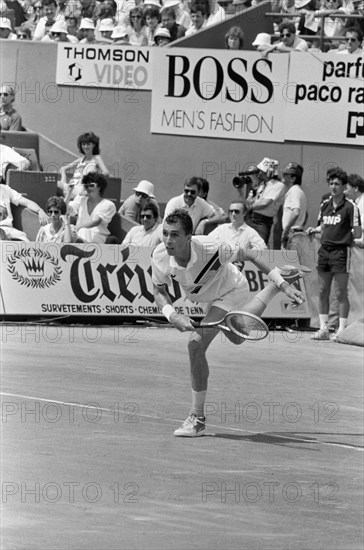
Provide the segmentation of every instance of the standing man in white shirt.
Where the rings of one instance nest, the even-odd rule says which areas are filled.
[[[287,164],[283,171],[283,180],[288,190],[284,198],[282,222],[282,231],[281,242],[282,248],[286,248],[290,236],[295,232],[303,230],[307,217],[307,198],[301,187],[302,182],[303,168],[302,166],[294,162]]]

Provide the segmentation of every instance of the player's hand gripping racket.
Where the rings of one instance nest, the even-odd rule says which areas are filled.
[[[211,322],[207,323],[203,321],[201,323],[192,321],[192,323],[195,328],[203,328],[216,327],[225,332],[231,332],[247,340],[257,341],[265,338],[269,333],[268,327],[262,319],[251,313],[237,311],[233,311],[226,314],[224,318],[218,321]]]

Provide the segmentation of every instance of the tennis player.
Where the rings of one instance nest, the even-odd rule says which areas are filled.
[[[186,315],[177,313],[172,304],[167,288],[173,278],[181,285],[188,299],[205,305],[205,316],[203,322],[207,323],[220,320],[231,310],[242,310],[259,316],[274,296],[281,290],[294,302],[303,303],[302,293],[289,283],[299,279],[301,275],[298,269],[289,267],[284,274],[280,268],[271,269],[259,259],[260,251],[255,249],[237,248],[227,243],[210,242],[208,236],[192,236],[193,228],[192,220],[185,210],[177,209],[166,217],[163,224],[163,241],[154,249],[151,260],[154,295],[156,302],[169,322],[181,332],[192,331],[188,344],[192,390],[192,405],[190,413],[185,422],[174,432],[174,436],[196,437],[204,434],[205,426],[204,406],[206,399],[209,371],[206,355],[207,348],[219,332],[217,327],[196,329],[191,319]],[[246,277],[230,262],[237,261],[241,262],[251,260],[263,272],[268,275],[270,283],[251,300]],[[245,340],[231,332],[225,335],[235,344],[240,344]]]

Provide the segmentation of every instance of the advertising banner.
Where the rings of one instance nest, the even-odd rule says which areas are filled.
[[[67,316],[161,317],[160,312],[154,301],[151,273],[150,256],[152,249],[148,248],[130,247],[123,250],[118,245],[72,244],[5,242],[0,242],[2,262],[0,315],[26,315],[58,317]],[[264,314],[264,318],[310,318],[307,302],[294,309],[285,294],[279,293],[269,305]],[[174,280],[169,290],[172,302],[178,312],[191,316],[199,317],[203,316],[203,307],[199,304],[187,300],[179,284]],[[272,267],[299,262],[295,251],[262,251],[262,259]],[[267,283],[267,277],[250,263],[246,263],[243,270],[248,281],[251,297],[264,288]],[[303,284],[300,280],[297,284],[306,297],[306,292]]]
[[[276,142],[284,141],[284,121],[286,104],[283,93],[288,74],[289,56],[279,55],[266,59],[256,52],[173,48],[156,48],[154,55],[152,104],[151,115],[151,132],[157,133]]]
[[[121,45],[109,45],[60,43],[59,41],[57,53],[56,83],[60,85],[105,88],[114,88],[135,90],[152,90],[152,49],[143,47],[137,48]]]
[[[297,52],[290,55],[290,63],[289,76],[285,91],[287,105],[284,134],[286,140],[342,144],[364,146],[364,59],[362,55],[350,55],[330,53],[316,53],[312,55]]]

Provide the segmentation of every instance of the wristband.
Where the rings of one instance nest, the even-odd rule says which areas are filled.
[[[163,305],[162,311],[163,315],[167,318],[168,321],[170,321],[171,315],[174,313],[176,313],[176,311],[172,305],[168,304],[164,306]]]
[[[280,273],[279,268],[275,267],[268,275],[269,280],[273,283],[279,288],[281,287],[284,282],[286,282]]]

